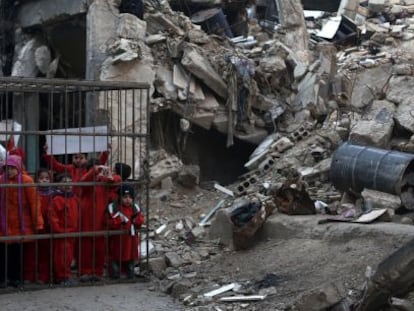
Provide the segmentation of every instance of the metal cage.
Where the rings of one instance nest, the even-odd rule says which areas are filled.
[[[122,262],[119,258],[119,275],[110,274],[111,266],[117,254],[111,254],[111,245],[121,241],[124,236],[132,236],[132,226],[123,220],[117,229],[109,225],[117,216],[109,213],[107,208],[113,199],[124,208],[117,197],[119,188],[128,185],[137,193],[135,200],[144,216],[144,222],[139,230],[140,241],[131,240],[132,245],[118,245],[119,252],[136,247],[139,252],[148,254],[149,187],[149,85],[144,83],[83,81],[50,79],[0,78],[0,156],[1,160],[0,199],[0,288],[41,286],[47,284],[71,285],[83,280],[88,283],[117,281],[122,280]],[[46,167],[52,177],[59,173],[69,175],[64,184],[53,181],[41,183],[35,178],[40,167]],[[111,170],[118,162],[131,169],[131,175],[122,177]],[[136,260],[133,255],[128,262],[126,277],[135,279],[135,275],[130,273],[132,261],[135,270],[144,259]],[[74,167],[77,154],[87,155],[89,166]],[[49,190],[50,197],[42,204],[39,197]],[[63,277],[59,268],[70,269],[70,277]],[[23,167],[13,166],[13,159],[22,161]],[[90,265],[91,273],[82,273],[83,266]],[[16,167],[17,177],[12,177]],[[63,200],[58,204],[59,194]],[[81,279],[85,274],[91,277]],[[39,225],[43,218],[44,226]],[[129,221],[135,221],[132,215]],[[91,262],[83,264],[86,259]]]

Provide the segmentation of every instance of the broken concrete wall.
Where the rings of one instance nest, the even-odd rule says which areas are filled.
[[[65,19],[71,16],[87,13],[89,0],[63,0],[58,2],[47,0],[39,0],[37,1],[26,1],[20,4],[19,3],[16,21],[22,28],[37,26],[61,19]]]
[[[155,79],[155,72],[153,68],[153,60],[151,51],[143,40],[146,32],[146,23],[131,14],[120,14],[118,9],[120,2],[116,1],[112,3],[107,1],[95,0],[89,8],[87,17],[88,25],[87,31],[88,49],[87,78],[105,81],[128,81],[148,83],[153,91],[153,83]],[[146,93],[134,92],[121,93],[121,98],[115,93],[111,99],[99,98],[97,107],[105,112],[107,100],[112,100],[112,111],[107,111],[112,131],[126,132],[133,131],[138,134],[147,135],[147,112],[148,98]],[[141,139],[130,139],[126,141],[120,141],[115,136],[112,140],[114,159],[123,159],[127,163],[134,164],[135,175],[139,176],[142,172],[142,161],[146,156],[146,142]],[[96,106],[92,98],[89,104],[92,110]],[[119,114],[120,104],[125,113]]]
[[[289,47],[296,52],[296,54],[301,61],[305,63],[309,63],[309,50],[308,46],[309,38],[306,27],[303,12],[302,5],[300,0],[285,1],[281,0],[276,1],[281,21],[281,25],[286,29],[286,34],[284,40],[285,44]]]

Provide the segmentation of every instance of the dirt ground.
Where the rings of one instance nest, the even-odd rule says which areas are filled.
[[[152,310],[156,311],[173,310],[283,310],[302,293],[331,281],[340,281],[347,289],[349,294],[356,295],[364,281],[364,273],[368,265],[375,268],[378,263],[401,245],[407,239],[391,235],[382,236],[362,235],[356,229],[354,239],[347,229],[342,240],[339,236],[341,232],[336,232],[335,236],[311,236],[304,232],[303,237],[293,237],[289,239],[268,238],[259,242],[251,249],[237,252],[224,249],[211,259],[198,265],[189,265],[180,271],[196,272],[196,277],[192,278],[193,290],[199,294],[229,283],[236,282],[246,288],[241,294],[257,294],[267,286],[267,297],[262,302],[240,303],[220,303],[216,301],[205,301],[195,306],[185,306],[178,301],[174,301],[172,297],[161,293],[156,281],[151,282],[87,287],[61,288],[5,294],[0,296],[2,303],[1,310],[74,310]]]
[[[336,240],[313,238],[304,236],[303,238],[294,238],[286,240],[275,239],[262,242],[251,249],[246,251],[230,252],[225,252],[204,265],[198,270],[200,278],[205,278],[220,284],[225,284],[231,282],[239,282],[243,284],[250,282],[258,284],[269,275],[275,275],[272,285],[276,289],[263,302],[251,303],[247,310],[283,310],[286,306],[297,298],[300,293],[308,291],[325,283],[333,281],[340,281],[352,293],[357,293],[363,283],[365,270],[368,265],[374,267],[391,252],[399,247],[401,243],[390,238],[381,239],[367,238],[362,237],[354,239]]]
[[[219,303],[215,301],[206,301],[195,298],[194,306],[187,306],[187,310],[283,310],[301,294],[324,284],[336,281],[345,286],[348,294],[354,296],[359,294],[365,280],[365,272],[368,265],[374,269],[380,262],[414,236],[414,226],[389,223],[378,223],[365,225],[357,224],[333,223],[318,225],[317,221],[321,216],[289,216],[276,213],[267,220],[265,228],[259,234],[258,240],[252,248],[244,251],[234,251],[224,248],[218,248],[216,254],[206,261],[186,266],[176,270],[169,271],[170,275],[176,273],[187,274],[195,272],[195,277],[191,279],[191,286],[194,297],[218,287],[235,282],[242,285],[239,294],[266,294],[267,298],[260,302],[246,303]],[[168,208],[168,201],[163,204],[164,210],[158,210],[159,214],[174,220],[191,214],[195,218],[211,209],[221,199],[220,195],[199,191],[193,195],[189,193],[183,195],[182,188],[170,195],[170,202],[185,202],[182,209]],[[192,247],[205,247],[206,239]]]
[[[40,310],[49,311],[121,311],[142,310],[165,311],[169,310],[176,311],[183,310],[181,305],[173,302],[171,297],[150,290],[152,287],[147,283],[136,283],[132,284],[123,284],[104,286],[61,288],[48,289],[36,291],[25,291],[0,295],[1,311],[15,311],[13,310],[36,311]]]
[[[226,310],[284,310],[301,294],[329,282],[337,281],[345,286],[347,294],[353,296],[358,295],[364,282],[364,276],[367,266],[374,268],[387,256],[414,236],[414,226],[385,223],[366,225],[335,223],[317,225],[318,216],[288,216],[276,213],[269,218],[252,248],[242,251],[235,251],[218,246],[204,238],[191,245],[193,249],[209,247],[212,251],[209,259],[175,268],[168,268],[163,277],[151,276],[149,282],[88,287],[63,288],[35,291],[27,291],[0,295],[2,303],[1,310],[158,310],[189,310],[193,311]],[[151,221],[167,220],[172,227],[181,217],[191,216],[195,220],[217,203],[222,195],[208,191],[185,192],[175,189],[153,207]],[[202,294],[219,287],[235,282],[241,285],[237,294],[266,294],[264,301],[240,303],[224,303],[214,299],[204,299]],[[173,282],[169,275],[192,275],[187,281],[187,286],[182,292],[166,294],[166,284]],[[171,207],[171,203],[180,202],[182,207]],[[228,296],[235,293],[229,292],[221,296]],[[183,301],[183,297],[191,298]]]

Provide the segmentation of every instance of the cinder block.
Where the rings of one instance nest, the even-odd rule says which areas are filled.
[[[282,137],[273,144],[272,147],[273,149],[278,151],[278,152],[282,153],[293,146],[294,146],[293,142],[287,137]]]

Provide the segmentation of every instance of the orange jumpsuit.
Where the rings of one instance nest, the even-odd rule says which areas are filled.
[[[51,259],[50,261],[51,253],[51,243],[50,239],[43,239],[39,241],[39,253],[38,260],[39,280],[45,283],[49,282],[50,278],[50,269]],[[49,188],[38,191],[40,197],[42,214],[45,221],[44,229],[44,233],[50,233],[49,215],[51,206],[52,194],[55,192]]]
[[[0,192],[0,236],[30,235],[44,228],[44,222],[40,207],[40,201],[34,185],[33,179],[22,170],[21,158],[17,156],[11,155],[7,159],[5,165],[17,168],[18,172],[17,176],[9,179],[6,173],[1,176],[0,180],[0,184],[16,185],[21,184],[33,184],[33,187],[29,186],[21,187],[1,187]],[[0,282],[5,282],[6,274],[11,282],[21,282],[21,246],[17,240],[12,240],[0,243]]]
[[[93,231],[101,231],[106,229],[106,223],[105,218],[107,204],[108,206],[109,194],[106,185],[96,185],[94,186],[87,186],[83,187],[81,195],[80,218],[80,231],[84,232]],[[91,275],[102,276],[103,274],[105,259],[105,236],[97,236],[95,237],[82,237],[80,240],[79,269],[80,275]],[[91,181],[112,183],[114,179],[99,175],[100,169],[97,167],[93,167],[79,180],[82,182],[91,182]]]
[[[57,190],[52,200],[49,217],[49,221],[52,233],[64,233],[77,232],[79,227],[79,202],[76,196],[71,192],[62,192]],[[71,278],[71,263],[74,258],[75,239],[71,237],[63,237],[61,238],[57,238],[53,240],[53,266],[54,278],[56,282],[61,282]]]

